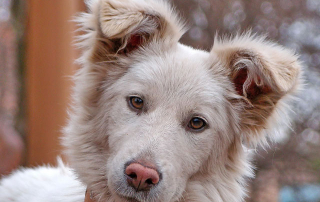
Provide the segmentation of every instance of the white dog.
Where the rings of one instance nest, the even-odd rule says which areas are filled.
[[[84,201],[86,189],[90,190],[92,201],[101,202],[172,202],[176,201],[199,202],[232,202],[243,201],[246,194],[245,178],[252,176],[252,168],[249,162],[247,147],[253,147],[266,141],[267,134],[273,133],[282,116],[281,110],[288,99],[300,86],[301,70],[296,54],[260,37],[254,37],[247,34],[237,36],[232,39],[216,39],[210,52],[193,49],[178,42],[185,30],[176,14],[166,2],[159,0],[88,0],[88,6],[91,12],[82,14],[78,20],[84,33],[80,43],[84,53],[79,61],[82,65],[75,78],[74,101],[68,124],[64,131],[63,144],[66,148],[72,170],[61,164],[58,168],[43,167],[19,171],[2,181],[0,187],[0,202],[14,201],[79,202]]]

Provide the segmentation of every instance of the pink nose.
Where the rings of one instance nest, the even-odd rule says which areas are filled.
[[[160,179],[160,177],[158,171],[153,167],[147,167],[142,165],[138,163],[131,163],[126,167],[125,172],[127,179],[128,184],[132,187],[137,191],[146,191],[148,190],[159,183]]]

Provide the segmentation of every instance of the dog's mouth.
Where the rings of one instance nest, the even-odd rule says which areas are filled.
[[[128,197],[122,196],[119,195],[119,196],[123,201],[128,202],[142,202],[132,197]]]
[[[153,197],[154,195],[148,191],[141,191],[137,192],[133,191],[128,191],[130,192],[122,193],[116,193],[116,195],[122,200],[120,201],[127,202],[136,202],[153,201],[158,201],[157,199]]]
[[[142,197],[138,195],[133,194],[133,196],[126,196],[118,194],[117,194],[120,199],[121,197],[121,201],[126,202],[138,202],[151,201],[148,199],[150,198],[145,195],[143,196],[145,197]]]

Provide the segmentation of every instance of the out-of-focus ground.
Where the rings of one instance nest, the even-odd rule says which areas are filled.
[[[320,101],[320,0],[223,0],[172,0],[183,17],[188,19],[189,30],[183,38],[182,42],[197,48],[209,50],[212,45],[215,34],[224,35],[233,35],[251,29],[253,33],[264,34],[270,39],[296,51],[303,62],[304,70],[305,87],[291,107],[292,111],[289,116],[293,120],[290,130],[285,125],[276,136],[276,143],[270,144],[270,148],[258,149],[255,156],[256,178],[250,181],[247,202],[315,202],[320,201]],[[23,147],[23,130],[24,122],[21,113],[23,106],[21,100],[23,93],[23,64],[21,60],[23,56],[23,28],[25,23],[19,14],[23,11],[24,3],[20,0],[0,0],[0,154],[6,154],[1,158],[0,173],[7,173],[21,162]],[[13,5],[13,12],[9,11]]]

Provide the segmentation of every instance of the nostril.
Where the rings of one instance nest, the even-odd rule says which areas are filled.
[[[144,182],[147,183],[149,185],[153,185],[154,184],[151,178],[148,179]]]
[[[138,178],[137,177],[136,173],[132,173],[128,175],[130,178],[134,179]]]

